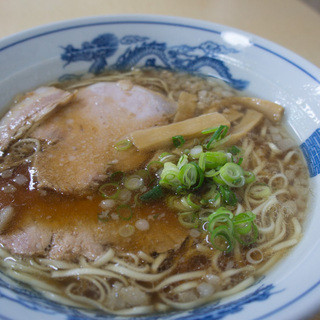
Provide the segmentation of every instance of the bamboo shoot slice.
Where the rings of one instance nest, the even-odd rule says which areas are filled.
[[[275,123],[281,121],[284,112],[284,108],[282,106],[267,100],[257,99],[259,98],[243,97],[229,97],[231,98],[226,98],[215,104],[212,107],[216,106],[220,108],[223,107],[229,107],[236,104],[249,109],[252,109],[263,114],[266,118]]]
[[[244,137],[252,130],[261,122],[263,118],[263,114],[258,112],[254,110],[249,109],[241,120],[240,123],[232,128],[228,137],[227,141],[222,145],[224,146],[228,146],[236,144],[238,141]]]
[[[178,108],[174,118],[173,122],[177,122],[185,120],[194,117],[196,108],[197,106],[197,96],[194,95],[187,92],[181,92],[181,93],[178,100]]]
[[[202,115],[197,117],[174,123],[167,125],[140,130],[135,131],[131,133],[130,138],[133,143],[139,151],[150,151],[165,147],[172,146],[172,137],[178,135],[182,135],[185,139],[189,139],[198,137],[202,135],[201,132],[202,130],[213,127],[217,127],[220,125],[226,125],[230,128],[230,123],[222,114],[218,113],[213,113]]]
[[[232,123],[233,122],[237,120],[238,120],[244,116],[244,113],[238,111],[233,109],[228,109],[230,110],[227,110],[222,113],[225,118]]]

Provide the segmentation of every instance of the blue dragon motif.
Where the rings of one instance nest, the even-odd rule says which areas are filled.
[[[61,55],[61,59],[68,62],[64,65],[66,66],[71,63],[79,61],[93,61],[92,65],[90,66],[89,71],[91,73],[97,74],[102,72],[105,68],[107,66],[107,62],[106,58],[111,57],[118,49],[119,45],[119,41],[117,37],[113,34],[108,33],[100,35],[94,39],[90,42],[83,42],[80,49],[75,48],[71,45],[67,45],[66,47],[62,47],[65,52]]]
[[[222,55],[235,54],[239,51],[211,41],[205,41],[196,46],[183,45],[173,46],[169,47],[166,43],[162,43],[150,40],[148,37],[137,35],[127,35],[119,39],[113,34],[107,33],[98,36],[91,41],[82,42],[81,48],[76,48],[71,44],[61,48],[65,51],[61,55],[61,59],[66,62],[65,67],[72,63],[80,61],[85,61],[92,62],[89,68],[88,72],[95,74],[99,74],[106,70],[107,65],[109,69],[125,70],[135,66],[162,68],[187,72],[196,72],[201,73],[202,68],[209,68],[216,72],[220,78],[236,89],[241,90],[245,89],[249,83],[248,81],[234,78],[225,63],[221,58]],[[118,57],[114,64],[108,64],[107,59],[113,56],[117,52]],[[68,78],[76,77],[76,75],[67,75],[61,76],[60,80],[64,80]]]
[[[134,44],[139,42],[143,42],[149,39],[148,37],[143,37],[136,35],[126,35],[128,36],[124,36],[120,41],[121,44],[124,45],[129,45]]]
[[[166,52],[167,47],[165,43],[158,43],[154,41],[150,43],[143,42],[142,45],[134,47],[133,49],[129,48],[120,56],[114,66],[117,69],[123,70],[124,69],[128,69],[132,67],[137,65],[143,58],[153,56],[157,57],[162,63],[164,67],[170,69],[171,67],[170,63],[168,62],[168,58]],[[155,59],[149,59],[149,61],[155,61]],[[154,63],[154,68],[157,65]],[[146,66],[151,66],[147,64]]]

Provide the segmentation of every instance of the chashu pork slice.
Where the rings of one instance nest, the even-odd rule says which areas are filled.
[[[89,202],[85,197],[76,197],[72,202],[66,201],[55,202],[38,194],[34,194],[32,206],[24,207],[17,211],[15,219],[5,231],[0,234],[0,243],[13,253],[28,256],[38,256],[66,260],[73,260],[83,256],[90,260],[94,260],[101,255],[110,247],[126,252],[136,252],[141,251],[151,254],[155,252],[160,253],[179,248],[189,234],[189,230],[181,225],[176,214],[170,210],[164,205],[152,204],[136,207],[132,219],[128,221],[120,219],[103,221],[98,220],[97,213],[103,210],[98,206],[102,198],[98,196]],[[145,230],[140,230],[135,227],[133,233],[127,236],[123,236],[122,229],[129,225],[134,227],[141,218],[148,221],[149,228]]]
[[[108,83],[99,83],[80,89],[71,103],[53,115],[45,121],[32,132],[31,136],[41,140],[46,140],[47,146],[38,154],[34,165],[37,173],[38,186],[51,189],[68,194],[81,194],[86,192],[96,185],[97,181],[101,180],[107,171],[126,171],[134,169],[145,161],[149,157],[147,153],[139,152],[133,147],[125,151],[118,151],[114,146],[131,132],[137,130],[167,123],[169,117],[175,113],[177,105],[162,95],[139,86],[121,82],[110,82]]]
[[[0,121],[0,151],[1,156],[11,142],[23,136],[32,126],[37,125],[59,107],[68,103],[73,97],[72,93],[53,87],[40,87],[34,91],[26,94],[21,101],[14,105],[5,115]]]

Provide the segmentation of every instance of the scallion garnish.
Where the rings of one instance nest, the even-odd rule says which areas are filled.
[[[241,165],[243,161],[243,158],[239,158],[238,162],[236,163],[239,165]]]
[[[139,199],[144,202],[148,202],[153,201],[157,199],[161,198],[165,195],[164,194],[162,187],[159,185],[157,185],[152,188],[152,189],[141,195]]]
[[[257,200],[261,200],[266,199],[271,195],[271,191],[270,187],[266,184],[262,183],[256,183],[252,185],[249,191],[249,195],[253,198]]]
[[[172,160],[176,158],[176,156],[167,152],[164,152],[160,154],[158,158],[161,163],[166,162],[170,160]]]
[[[132,190],[131,191],[140,189],[144,184],[143,178],[141,176],[137,175],[132,175],[128,177],[124,180],[124,185],[128,190]]]
[[[119,151],[124,151],[128,149],[133,145],[131,141],[129,139],[126,139],[122,140],[118,142],[114,145],[115,149],[117,149]]]
[[[232,251],[234,246],[234,240],[233,236],[231,232],[226,226],[222,225],[220,225],[211,233],[210,234],[210,240],[213,246],[217,249],[224,252],[228,253]]]
[[[255,181],[256,177],[255,179],[255,174],[253,172],[245,171],[244,170],[245,183],[248,184],[249,184]]]
[[[200,205],[196,203],[196,200],[193,194],[191,192],[186,198],[186,202],[193,210],[197,210],[201,209],[201,206]]]
[[[231,206],[235,206],[236,205],[238,201],[236,196],[234,192],[230,190],[228,186],[224,186],[220,185],[218,187],[219,192],[221,196],[221,201],[222,199],[223,203]]]
[[[207,169],[215,169],[218,167],[223,166],[226,162],[227,164],[227,154],[223,152],[203,152],[205,153],[201,153],[199,158],[199,162],[198,162],[201,169],[204,171]]]
[[[199,223],[199,220],[194,212],[182,212],[184,213],[179,213],[178,218],[179,221],[181,225],[187,228],[197,228]]]
[[[188,164],[188,156],[184,154],[185,155],[182,155],[179,159],[178,164],[177,162],[177,166],[180,170],[184,165]]]
[[[195,190],[201,187],[204,181],[204,173],[196,162],[191,162],[190,164],[194,166],[196,168],[197,172],[197,181],[196,185],[193,186],[192,189]]]
[[[199,158],[203,151],[203,147],[200,145],[196,145],[198,146],[193,147],[189,152],[190,157],[194,159],[199,159]]]
[[[181,182],[179,178],[180,172],[179,168],[174,164],[170,162],[164,162],[164,167],[161,173],[160,178],[159,184],[163,187],[170,189],[174,191],[180,186],[181,186]]]
[[[172,137],[172,139],[173,143],[176,148],[181,147],[185,142],[185,140],[183,136],[179,135]]]
[[[230,162],[224,165],[224,166],[220,168],[219,173],[222,180],[230,187],[238,187],[236,188],[242,187],[245,183],[244,171],[243,170],[240,166],[234,163]]]
[[[236,146],[233,146],[229,148],[228,151],[229,152],[233,155],[236,155],[240,153],[241,151],[241,149]]]
[[[119,195],[120,191],[120,186],[116,183],[106,183],[99,187],[99,191],[103,197],[107,198],[108,199],[117,199]]]
[[[179,176],[181,183],[188,189],[189,189],[197,183],[198,179],[198,171],[196,166],[192,163],[189,163],[182,166],[180,171]]]
[[[159,170],[160,169],[163,167],[164,163],[160,161],[155,160],[148,163],[147,167],[147,171],[150,175],[150,172]]]
[[[116,211],[120,219],[125,220],[127,221],[131,219],[133,215],[133,211],[132,209],[129,205],[123,204],[121,205],[119,205],[116,209]]]
[[[257,227],[254,223],[255,216],[252,212],[249,211],[241,213],[233,218],[234,223],[235,237],[241,244],[246,246],[256,242],[256,241],[258,237],[258,231]]]
[[[220,125],[216,130],[209,140],[206,146],[206,150],[207,148],[208,150],[214,147],[216,142],[220,141],[221,140],[226,136],[229,129],[228,126],[224,125]]]
[[[210,240],[213,246],[217,249],[226,253],[231,252],[234,246],[235,241],[237,241],[243,245],[248,245],[254,243],[257,239],[258,235],[258,231],[257,227],[254,223],[255,215],[249,211],[241,213],[235,216],[233,216],[232,212],[224,207],[221,207],[217,210],[208,216],[208,221],[207,230],[210,235]]]

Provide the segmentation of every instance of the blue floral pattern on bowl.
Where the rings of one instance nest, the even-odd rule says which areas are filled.
[[[90,320],[113,319],[116,317],[104,314],[98,311],[87,312],[74,308],[58,304],[49,300],[48,300],[38,293],[21,285],[14,281],[4,281],[0,276],[0,299],[6,299],[34,311],[39,311],[47,315],[63,314],[66,320]],[[277,292],[274,290],[274,285],[270,284],[268,285],[261,285],[251,293],[229,303],[221,303],[218,301],[212,304],[199,308],[194,309],[186,313],[181,317],[175,312],[165,314],[166,316],[175,318],[175,315],[184,320],[199,319],[203,320],[216,319],[222,319],[227,316],[241,311],[245,305],[254,302],[264,301]],[[155,314],[148,317],[148,320],[155,320],[159,318],[159,314]],[[142,317],[130,317],[130,319],[138,320]],[[11,291],[7,293],[6,288]],[[0,320],[2,320],[1,315],[0,316]]]

